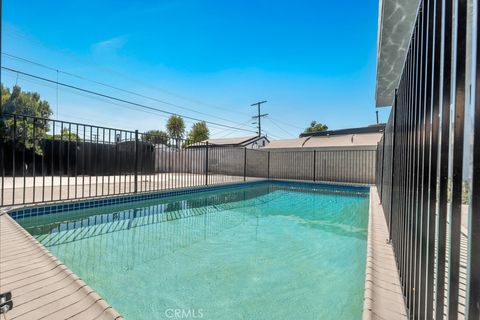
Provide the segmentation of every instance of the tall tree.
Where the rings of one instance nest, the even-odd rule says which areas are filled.
[[[146,141],[151,143],[154,144],[162,144],[166,145],[168,144],[169,136],[166,132],[159,130],[150,130],[146,132],[145,131],[144,137]]]
[[[309,127],[305,129],[304,133],[311,133],[327,131],[328,130],[328,126],[324,124],[320,123],[316,121],[312,121]]]
[[[205,121],[194,123],[189,133],[188,132],[187,142],[186,140],[187,145],[206,140],[209,138],[209,130]]]
[[[180,140],[184,137],[185,133],[185,124],[183,118],[179,116],[173,115],[168,119],[168,120],[166,128],[168,133],[170,137],[176,141],[176,143],[177,149],[180,145]]]
[[[12,141],[14,137],[18,148],[22,148],[31,149],[35,147],[35,153],[42,154],[41,141],[46,137],[49,128],[48,121],[34,118],[43,118],[48,119],[52,113],[49,103],[41,99],[39,94],[35,92],[28,92],[22,91],[20,87],[16,85],[13,87],[12,92],[1,84],[1,109],[2,115],[0,124],[0,128],[4,142]],[[17,115],[15,123],[13,117],[4,113]]]

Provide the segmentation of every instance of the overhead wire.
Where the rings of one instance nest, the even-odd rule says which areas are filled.
[[[225,130],[220,131],[214,134],[215,135],[217,136],[222,134],[228,131],[229,132],[225,135],[220,137],[221,138],[225,137],[233,133],[235,131],[233,131],[229,129],[225,129]],[[250,119],[248,120],[243,123],[238,126],[240,127],[244,126],[242,127],[248,126],[248,123],[252,120]]]
[[[160,117],[165,120],[169,119],[167,116],[154,112],[147,110],[139,109],[133,106],[126,105],[101,97],[89,95],[68,88],[64,88],[63,91],[71,93],[80,96],[96,100],[113,105],[123,108],[140,112],[154,115]],[[43,81],[26,77],[20,77],[21,80],[40,85],[56,90],[56,85],[52,85],[51,83],[47,83]],[[78,119],[83,121],[88,120],[92,120],[83,117],[73,116],[69,114],[58,113],[67,119],[69,118]],[[233,133],[238,131],[242,131],[241,128],[231,129],[233,128],[229,128],[224,130],[220,131],[220,133],[228,131],[232,134]],[[252,120],[248,120],[242,124],[238,127],[244,127],[246,123]],[[194,122],[187,119],[186,122],[192,125]],[[135,130],[135,127],[130,126],[126,129]],[[63,89],[58,89],[61,91]]]
[[[232,113],[250,116],[250,114],[245,112],[239,112],[237,108],[234,110],[209,103],[181,95],[157,86],[153,86],[143,81],[131,77],[115,70],[96,65],[89,61],[79,61],[82,60],[72,54],[62,53],[67,56],[68,54],[69,58],[73,58],[81,63],[89,65],[114,75],[119,76],[135,83],[140,83],[144,86],[187,101],[202,105],[207,106]],[[99,81],[97,81],[62,70],[57,69],[35,61],[28,59],[4,52],[2,52],[3,55],[26,62],[35,64],[38,66],[50,69],[50,70],[59,71],[65,74],[94,83]],[[8,35],[20,38],[31,43],[36,41],[36,46],[44,48],[46,47],[38,40],[26,37],[24,34],[11,30],[7,29],[3,31],[8,37]],[[300,130],[304,130],[304,128],[299,127],[275,118],[270,118],[281,124]],[[200,111],[192,111],[198,113]]]
[[[274,121],[271,117],[267,116],[266,119],[267,119],[275,126],[279,129],[286,133],[286,134],[290,136],[292,135],[291,132],[289,132],[276,123],[276,121]]]
[[[282,138],[276,135],[274,135],[264,130],[263,130],[267,137],[272,137],[278,140],[282,140]]]
[[[235,122],[230,120],[206,113],[187,107],[156,98],[152,97],[129,90],[98,81],[63,70],[49,66],[45,64],[5,52],[2,52],[2,55],[20,61],[41,67],[46,69],[64,74],[75,78],[93,83],[126,93],[138,96],[164,104],[168,105],[200,114],[216,118],[221,120],[230,122],[235,123]],[[190,101],[199,104],[210,106],[219,109],[237,114],[241,113],[241,112],[231,110],[227,108],[224,108],[209,104],[207,104],[197,100],[183,97],[177,94],[175,94],[166,90],[151,86],[144,83],[144,86],[150,87],[156,90],[161,91],[184,100]],[[250,114],[242,113],[248,115]]]
[[[81,59],[71,53],[67,52],[61,52],[64,56],[68,56],[70,59],[74,59],[79,62],[83,64],[87,64],[90,66],[111,74],[128,80],[136,83],[136,84],[140,83],[144,86],[167,94],[184,100],[207,106],[232,113],[245,115],[249,116],[250,114],[242,112],[238,112],[238,110],[234,110],[209,103],[181,95],[157,86],[152,86],[152,85],[138,79],[129,76],[125,74],[112,69],[97,65],[89,61]],[[11,29],[7,29],[3,31],[6,37],[13,36],[30,42],[30,45],[36,46],[37,48],[48,49],[41,42],[36,39],[27,37],[26,35]]]
[[[88,98],[92,99],[113,105],[123,108],[140,112],[154,115],[160,117],[165,120],[169,119],[167,116],[154,112],[148,110],[140,109],[134,106],[131,106],[115,102],[105,98],[96,96],[88,95],[82,92],[81,92],[67,88],[64,88],[65,92],[68,92],[79,96]],[[50,84],[52,83],[47,83],[43,81],[26,77],[19,77],[24,81],[25,81],[48,87],[55,90],[57,86]],[[221,131],[222,132],[229,131],[232,133],[238,131],[242,131],[242,128],[231,129],[233,128],[229,128]],[[66,116],[68,118],[75,118],[83,120],[88,120],[90,119],[70,115],[62,114],[62,116]],[[250,121],[251,120],[241,123],[239,127],[245,126],[245,123]],[[186,122],[192,125],[194,122],[187,119]],[[134,127],[130,127],[129,129],[134,130]]]
[[[298,129],[303,131],[305,129],[298,126],[293,125],[283,121],[279,120],[275,118],[272,118],[270,115],[269,117],[270,119],[275,121],[286,126],[290,126],[290,127]]]
[[[3,66],[1,66],[1,69],[5,70],[19,74],[39,80],[51,83],[56,84],[65,88],[69,88],[75,90],[104,98],[123,103],[154,111],[171,115],[176,115],[188,119],[195,121],[203,121],[209,124],[214,126],[227,128],[237,130],[249,132],[256,132],[252,130],[243,129],[227,125],[205,120],[192,117],[168,111],[139,103],[116,97],[98,92],[86,89],[80,87],[57,81],[46,78],[19,70]]]
[[[154,115],[163,119],[166,120],[167,116],[159,113],[141,109],[129,105],[123,104],[104,98],[92,95],[88,95],[84,93],[66,88],[60,89],[59,87],[59,91],[67,92],[78,96],[87,98],[103,102],[108,104],[113,105],[126,109],[149,114]],[[44,86],[56,91],[56,86],[39,80],[26,77],[20,77],[21,80],[38,85]],[[72,116],[71,114],[66,114],[60,113],[58,114],[65,117],[64,120],[68,120],[68,118],[87,120],[91,121],[93,120],[76,116]],[[125,129],[135,130],[135,127],[128,126],[130,127]]]
[[[71,93],[79,96],[97,100],[106,103],[130,110],[132,110],[153,115],[158,116],[165,120],[167,119],[167,116],[149,110],[139,109],[138,107],[120,103],[116,102],[104,97],[87,94],[81,91],[80,91],[66,87],[62,89],[58,88],[59,91],[63,91]],[[11,71],[16,79],[22,79],[22,81],[25,81],[50,88],[57,91],[57,83],[47,82],[43,80],[26,76],[20,77],[20,73]],[[228,128],[218,132],[213,135],[219,138],[225,138],[229,136],[238,131],[243,131],[241,127],[248,127],[251,119],[239,124],[238,128]],[[270,137],[277,139],[282,139],[282,138],[269,132],[262,130],[264,132]],[[87,118],[76,117],[71,115],[64,115],[69,118],[74,118],[83,120],[87,120]],[[226,134],[222,135],[220,134],[227,132]]]
[[[5,52],[2,52],[2,55],[20,61],[41,67],[53,71],[67,75],[75,78],[93,83],[123,92],[161,103],[200,114],[236,124],[234,121],[206,113],[184,106],[166,101],[160,99],[135,92],[92,79],[57,68],[49,66],[45,64],[22,57]],[[237,114],[249,115],[249,114],[236,110],[232,110],[228,108],[220,107],[216,105],[204,102],[177,94],[165,89],[161,88],[142,82],[144,86],[154,89],[179,98],[191,102]],[[305,129],[272,117],[269,118],[281,124],[300,130],[304,130]],[[107,70],[111,73],[114,73],[130,80],[133,81],[133,79],[121,73],[115,72],[117,71]],[[134,81],[138,84],[138,79]]]

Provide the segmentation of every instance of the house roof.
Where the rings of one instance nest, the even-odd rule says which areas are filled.
[[[295,139],[275,140],[271,141],[264,149],[273,148],[301,148],[305,142],[305,140],[310,139],[307,137],[302,137],[300,138]]]
[[[383,132],[385,128],[385,124],[374,124],[376,125],[372,125],[365,127],[351,128],[335,130],[331,130],[319,132],[309,133],[303,133],[299,136],[301,137],[318,136],[329,136],[340,135],[357,134],[361,134],[376,133]]]
[[[209,139],[201,142],[208,142],[209,144],[216,145],[238,145],[248,143],[252,141],[256,140],[257,136],[250,136],[246,137],[242,137],[228,138],[212,139]]]
[[[270,142],[269,139],[264,136],[247,136],[247,137],[225,138],[215,139],[211,139],[205,140],[201,142],[190,145],[189,147],[204,147],[207,142],[208,142],[209,146],[237,146],[241,147],[247,145],[264,138],[265,139]]]
[[[311,148],[334,147],[370,146],[376,146],[383,134],[382,132],[377,132],[375,133],[346,134],[332,135],[302,137],[295,139],[271,141],[265,148],[266,149],[300,148]]]
[[[413,28],[415,21],[419,4],[419,0],[379,0],[378,38],[377,43],[377,64],[376,87],[376,107],[392,106],[394,93],[398,85],[402,71]]]

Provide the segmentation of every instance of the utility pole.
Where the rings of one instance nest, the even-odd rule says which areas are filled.
[[[261,105],[267,102],[268,101],[261,101],[259,102],[254,103],[250,106],[257,106],[258,114],[257,116],[254,116],[251,118],[256,119],[257,119],[256,124],[257,122],[258,134],[259,138],[261,135],[261,118],[266,116],[269,114],[261,114]]]
[[[376,123],[379,124],[379,112],[377,109],[376,114]]]

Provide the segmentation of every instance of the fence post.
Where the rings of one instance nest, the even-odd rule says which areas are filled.
[[[13,139],[12,148],[12,179],[12,205],[15,204],[15,193],[16,187],[15,183],[16,179],[16,145],[17,141],[16,137],[17,131],[17,118],[15,113],[13,116],[13,122],[12,141]],[[53,193],[53,182],[51,189]],[[53,172],[52,175],[53,177]],[[52,198],[53,200],[53,195]]]
[[[135,152],[134,171],[134,192],[137,193],[138,191],[138,130],[135,130]]]
[[[270,151],[267,151],[268,155],[267,162],[267,179],[270,179]]]
[[[244,181],[246,181],[247,167],[247,149],[245,146],[244,151]]]
[[[206,148],[205,161],[205,185],[208,185],[208,151],[209,143],[208,141],[206,142],[206,146],[205,150]]]
[[[315,183],[316,179],[316,150],[314,150],[313,153],[313,180]]]
[[[381,172],[380,183],[378,184],[380,187],[380,204],[382,204],[383,194],[384,184],[383,186],[384,176],[384,161],[385,149],[386,131],[386,127],[385,127],[383,135],[382,144],[381,162],[379,165],[377,162],[376,166],[381,165]],[[377,145],[377,154],[378,152],[378,143]],[[375,171],[377,171],[377,168],[375,168]]]
[[[397,123],[397,107],[398,89],[395,89],[394,97],[394,101],[392,109],[393,117],[392,140],[392,145],[391,166],[390,164],[391,171],[391,175],[390,186],[391,184],[390,193],[389,215],[388,232],[389,240],[392,241],[392,220],[393,198],[393,191],[395,172],[395,168],[396,164],[395,159],[396,137]],[[385,138],[385,132],[384,135]]]

